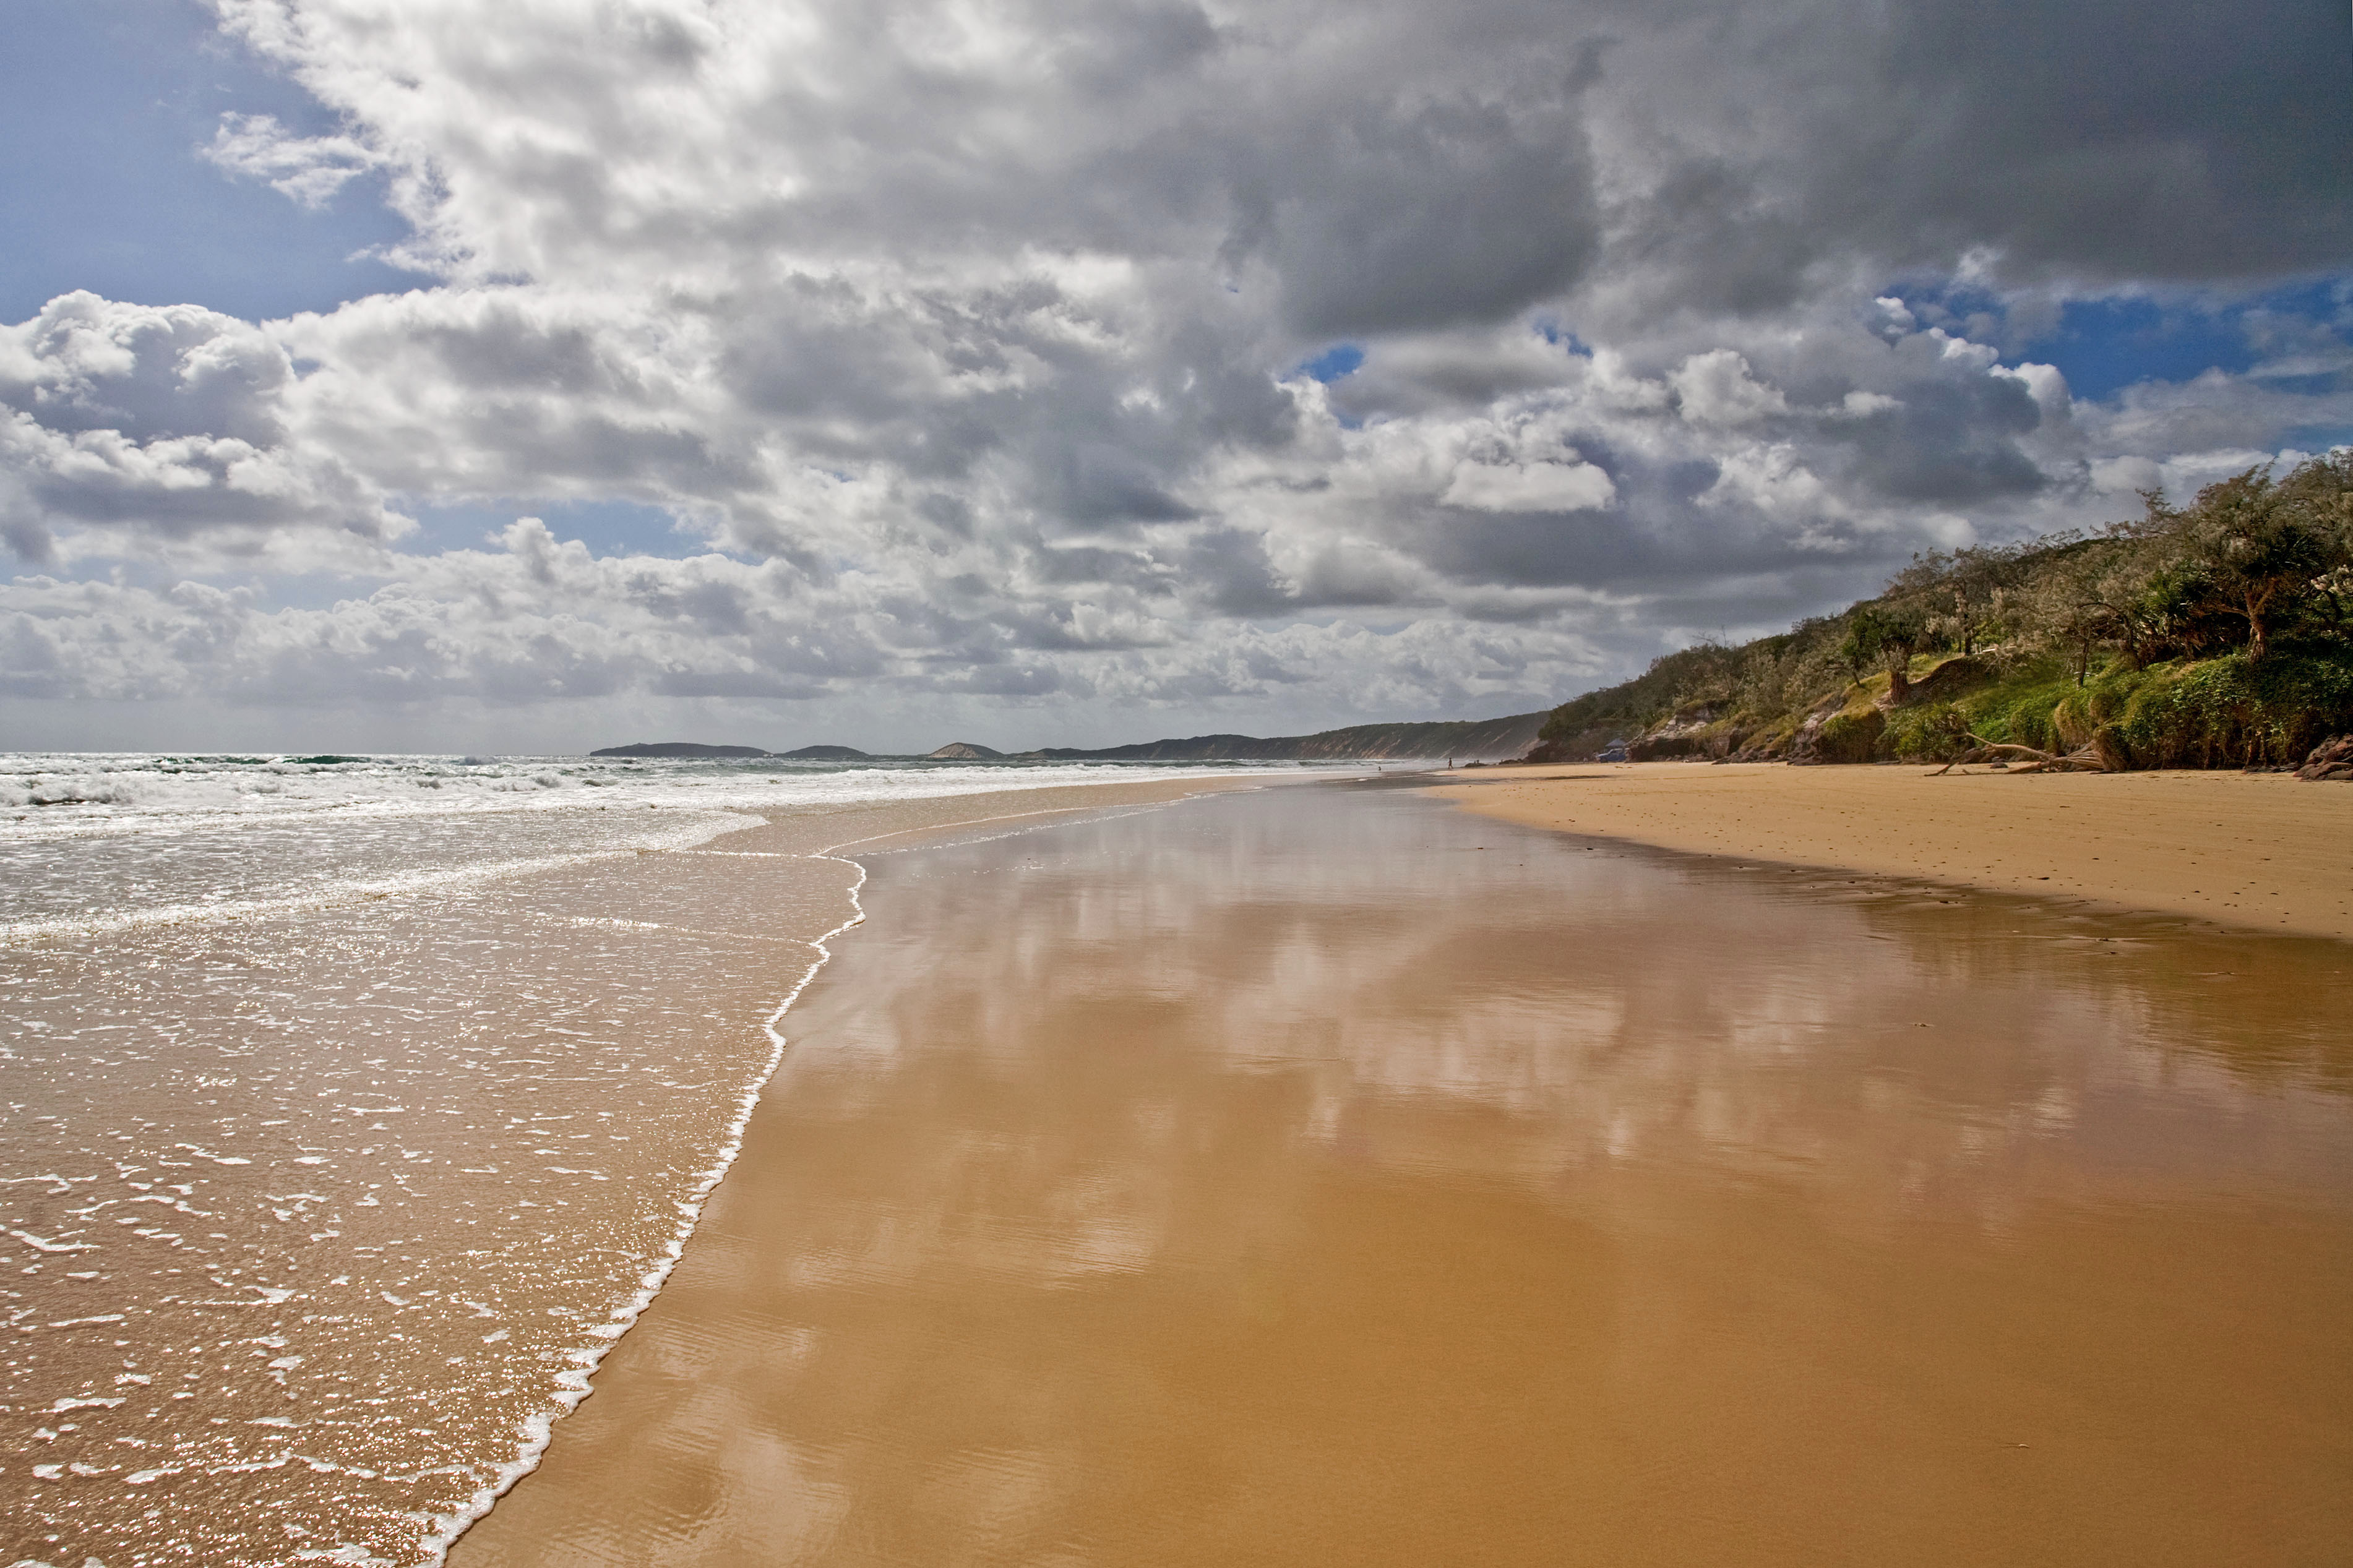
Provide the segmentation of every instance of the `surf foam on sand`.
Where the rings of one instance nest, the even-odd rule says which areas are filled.
[[[0,1561],[407,1563],[427,1561],[534,1459],[553,1423],[669,1275],[782,1047],[780,1015],[856,915],[859,868],[822,847],[878,827],[992,813],[982,795],[1023,785],[1022,801],[1105,799],[1102,779],[1182,793],[1201,769],[741,770],[697,763],[613,768],[604,784],[530,762],[480,768],[411,758],[298,763],[107,758],[72,804],[20,806],[0,826],[0,1015],[9,1095],[0,1123],[0,1222],[6,1336],[0,1343]],[[27,798],[60,770],[18,759]]]

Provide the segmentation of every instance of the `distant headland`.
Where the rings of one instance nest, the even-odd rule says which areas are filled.
[[[684,742],[644,742],[599,749],[588,754],[597,758],[829,761],[1050,762],[1116,762],[1157,763],[1231,762],[1501,761],[1520,757],[1532,748],[1549,713],[1539,711],[1491,720],[1365,724],[1297,736],[1265,738],[1229,733],[1165,739],[1100,749],[1049,748],[1009,753],[971,741],[953,741],[929,752],[886,759],[846,745],[813,744],[785,752]]]

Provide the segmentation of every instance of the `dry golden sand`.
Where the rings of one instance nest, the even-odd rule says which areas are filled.
[[[1980,770],[1940,775],[1919,766],[1835,767],[1663,763],[1511,771],[1443,786],[1437,792],[1481,814],[1535,826],[1636,841],[1669,849],[1845,869],[2200,918],[2282,932],[2353,939],[2353,786],[2304,782],[2286,774],[2175,771],[2121,774],[2022,774]]]

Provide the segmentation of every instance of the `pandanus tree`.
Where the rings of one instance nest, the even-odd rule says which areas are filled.
[[[1908,695],[1910,662],[1927,637],[1928,617],[1921,605],[1901,600],[1884,599],[1858,605],[1848,616],[1848,629],[1840,651],[1858,678],[1872,663],[1883,661],[1890,676],[1889,703],[1901,704]]]
[[[2206,595],[2215,606],[2245,624],[2249,661],[2264,658],[2273,629],[2317,591],[2316,585],[2340,563],[2342,542],[2334,515],[2344,507],[2343,494],[2328,495],[2300,468],[2288,484],[2274,484],[2268,465],[2251,469],[2200,490],[2196,505],[2184,514],[2189,561],[2202,577]]]
[[[2013,544],[1999,546],[1974,546],[1920,554],[1891,581],[1888,594],[1919,607],[1926,632],[1957,648],[1967,658],[1977,654],[1981,640],[2000,637],[2008,598],[2024,584],[2027,546]]]
[[[2147,575],[2122,545],[2107,541],[2072,542],[2054,555],[2040,584],[2031,610],[2044,640],[2068,650],[2076,684],[2085,683],[2095,647],[2115,645],[2137,668],[2155,659],[2162,644],[2162,613],[2147,599]]]

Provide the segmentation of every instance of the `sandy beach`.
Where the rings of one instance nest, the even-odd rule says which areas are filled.
[[[1460,773],[1439,793],[1482,815],[1555,830],[1625,839],[1694,854],[1727,856],[1978,888],[2101,909],[2158,912],[2277,931],[2353,939],[2353,787],[2302,782],[2285,774],[2208,772],[2021,775],[1979,768],[1936,776],[1918,766],[1792,768],[1785,765],[1663,763]]]
[[[2302,1563],[2327,1560],[2353,1531],[2353,1365],[2340,1321],[2353,1282],[2353,1068],[2341,1027],[2353,986],[2341,943],[1616,845],[1461,813],[1416,789],[1333,784],[1224,796],[863,854],[867,918],[782,1024],[792,1044],[678,1269],[530,1474],[452,1552],[455,1564],[1251,1563]]]
[[[0,1238],[10,1333],[0,1346],[0,1561],[276,1564],[298,1559],[420,1564],[513,1473],[661,1276],[778,1053],[766,1020],[822,959],[824,936],[857,918],[858,865],[823,853],[837,845],[913,842],[949,827],[984,835],[1083,813],[1130,810],[1259,778],[1136,778],[1022,789],[978,774],[971,794],[908,794],[907,785],[720,815],[622,782],[559,811],[366,814],[348,800],[270,821],[168,819],[152,837],[122,830],[76,847],[16,847],[14,905],[50,918],[0,924],[0,1049],[12,1087],[0,1118]]]
[[[2353,0],[1693,3],[1110,0],[16,0],[0,18],[0,1568],[2353,1568]]]

